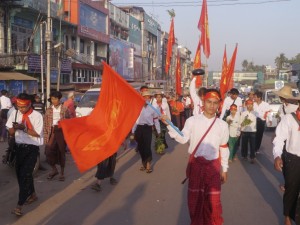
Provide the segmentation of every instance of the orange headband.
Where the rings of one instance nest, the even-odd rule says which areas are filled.
[[[213,98],[219,100],[221,100],[219,94],[217,92],[213,91],[206,93],[204,97],[204,101],[205,100],[209,98]]]
[[[231,105],[230,108],[230,110],[237,110],[237,106],[235,105]]]
[[[249,104],[253,105],[253,101],[249,99],[244,103],[247,105],[251,105]]]
[[[26,106],[30,105],[31,101],[29,100],[25,100],[17,98],[16,102],[17,106],[23,107],[21,106]]]

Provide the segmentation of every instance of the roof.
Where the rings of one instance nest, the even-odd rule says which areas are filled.
[[[0,80],[20,80],[24,81],[29,80],[37,80],[37,79],[27,75],[21,73],[15,72],[0,72]]]

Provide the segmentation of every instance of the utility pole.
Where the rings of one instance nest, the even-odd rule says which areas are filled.
[[[48,0],[48,5],[47,24],[47,28],[45,40],[47,43],[47,64],[46,83],[46,99],[48,99],[50,96],[50,85],[51,85],[50,81],[50,77],[51,71],[50,72],[51,62],[51,43],[53,39],[52,29],[51,10],[51,2],[52,1]],[[47,100],[46,102],[46,103],[47,108],[50,104]]]
[[[41,23],[40,24],[40,51],[41,67],[41,98],[43,103],[45,102],[44,89],[44,73],[43,60],[44,62],[43,57],[43,23],[45,23],[45,21]]]

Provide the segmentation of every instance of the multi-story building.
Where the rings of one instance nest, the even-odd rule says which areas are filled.
[[[181,63],[181,72],[182,88],[184,89],[188,89],[189,85],[190,85],[192,68],[191,56],[191,52],[187,47],[181,46],[179,44],[178,49],[180,55]]]
[[[234,72],[233,77],[234,83],[244,84],[249,85],[253,85],[257,79],[257,72]],[[208,86],[214,85],[219,88],[221,77],[222,72],[218,71],[220,72],[210,72],[208,77]]]

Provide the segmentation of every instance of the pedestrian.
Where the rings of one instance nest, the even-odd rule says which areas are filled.
[[[300,196],[299,198],[300,190],[300,148],[299,150],[300,142],[300,96],[292,98],[298,101],[298,107],[297,111],[283,116],[280,122],[276,128],[276,135],[273,141],[273,146],[274,166],[277,171],[283,172],[284,179],[285,183],[285,189],[283,197],[283,203],[284,225],[292,225],[292,220],[294,220],[297,225],[300,224]]]
[[[182,131],[183,137],[178,133],[169,125],[167,126],[170,136],[181,144],[190,143],[188,151],[190,154],[190,158],[187,170],[187,177],[189,178],[188,189],[188,204],[191,221],[191,225],[206,225],[210,224],[219,225],[223,224],[221,198],[221,184],[227,181],[227,175],[229,151],[227,145],[229,135],[228,124],[215,116],[220,105],[221,97],[219,92],[215,89],[207,89],[204,96],[204,113],[190,117],[186,122]],[[165,122],[166,118],[164,115],[161,120]]]
[[[241,133],[241,143],[242,141],[241,150],[241,154],[244,160],[247,161],[248,159],[248,146],[250,143],[250,161],[252,165],[255,161],[255,147],[256,141],[255,143],[257,127],[256,128],[257,118],[255,111],[253,109],[253,101],[249,99],[245,102],[246,108],[247,110],[241,113],[240,121]]]
[[[35,191],[33,176],[33,172],[37,159],[39,151],[39,146],[43,145],[43,119],[42,115],[38,112],[32,109],[31,102],[31,97],[24,93],[19,94],[16,102],[17,110],[12,113],[8,119],[6,125],[9,131],[10,135],[15,137],[16,165],[15,163],[16,172],[19,188],[19,197],[17,205],[12,211],[12,213],[18,216],[22,216],[22,208],[25,203],[29,204],[37,200],[38,198]]]
[[[160,128],[161,132],[158,136],[156,131],[155,148],[156,153],[161,155],[165,153],[165,149],[168,148],[168,145],[166,141],[166,137],[165,137],[167,129],[165,124],[161,121],[159,121],[160,125]],[[169,106],[167,102],[163,101],[163,99],[164,95],[161,93],[156,93],[154,96],[156,100],[155,102],[154,100],[152,105],[156,108],[158,108],[161,114],[163,115],[167,115],[169,119],[171,116]]]
[[[222,110],[220,116],[221,119],[226,120],[226,117],[230,114],[230,110],[229,110],[231,105],[233,104],[237,105],[237,113],[240,113],[242,110],[243,105],[242,100],[238,95],[239,95],[239,91],[235,88],[232,88],[229,92],[229,96],[226,97],[224,101],[222,106]]]
[[[260,152],[259,151],[262,141],[266,123],[266,121],[268,114],[271,110],[270,105],[266,102],[262,100],[263,96],[263,93],[259,91],[256,91],[254,94],[254,111],[256,112],[257,118],[257,124],[256,141],[256,145],[255,150],[256,154]]]
[[[226,119],[227,124],[228,122],[229,130],[229,140],[228,142],[230,154],[229,158],[229,162],[232,162],[233,160],[237,160],[236,156],[237,148],[237,144],[240,134],[240,116],[238,112],[237,114],[237,105],[234,104],[230,106],[230,114]]]
[[[46,159],[48,163],[52,168],[52,172],[48,175],[47,180],[52,180],[55,176],[59,174],[57,169],[56,164],[60,165],[60,172],[59,181],[64,181],[65,179],[64,173],[66,157],[65,156],[66,148],[66,144],[61,127],[59,127],[59,121],[70,118],[69,114],[68,109],[61,104],[60,100],[62,96],[61,92],[57,91],[50,92],[50,99],[51,105],[46,111],[44,119],[44,131],[45,149]]]
[[[142,171],[146,171],[146,173],[151,173],[152,171],[151,165],[152,159],[152,152],[151,148],[152,136],[152,128],[154,124],[157,131],[157,134],[160,135],[160,126],[157,113],[146,103],[145,104],[132,130],[132,132],[134,135],[135,139],[138,144],[137,149],[140,154],[142,162],[142,165],[140,169]],[[148,91],[143,91],[142,95],[146,101],[147,102],[149,102],[152,94]]]
[[[191,98],[189,97],[189,93],[186,91],[185,91],[183,96],[182,101],[184,105],[184,114],[185,120],[189,118],[191,115]]]
[[[113,177],[115,169],[116,163],[117,153],[114,154],[97,165],[97,171],[95,175],[95,176],[97,180],[92,186],[91,188],[96,191],[100,192],[102,189],[102,185],[101,187],[102,181],[106,178],[110,178],[110,183],[111,185],[115,185],[117,184],[117,180]]]
[[[68,94],[68,98],[63,104],[63,106],[67,108],[69,112],[70,118],[75,118],[76,116],[75,108],[74,99],[75,97],[74,92],[69,92]]]
[[[6,90],[1,90],[1,95],[0,100],[1,108],[0,117],[1,115],[0,133],[0,142],[6,142],[8,134],[7,136],[7,133],[6,126],[7,118],[7,114],[9,110],[12,106],[12,104],[10,98],[6,97],[8,96],[8,91]]]
[[[43,102],[42,104],[41,97],[39,95],[35,95],[34,97],[34,101],[32,105],[33,109],[39,112],[43,115],[45,114],[45,106]]]
[[[180,115],[183,111],[184,113],[184,107],[183,103],[179,100],[179,97],[176,93],[175,96],[169,102],[171,113],[171,120],[175,126],[176,126],[180,129],[182,129],[183,125],[183,122]]]
[[[193,73],[193,75],[189,88],[190,95],[193,103],[193,115],[197,115],[203,113],[204,109],[203,108],[203,99],[206,88],[204,87],[199,88],[198,92],[196,86],[196,77],[204,74],[204,71],[198,70],[194,70]]]

